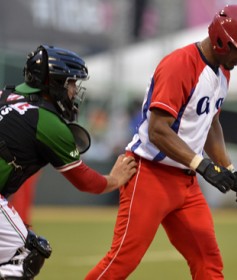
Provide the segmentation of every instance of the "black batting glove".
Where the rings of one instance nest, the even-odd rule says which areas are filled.
[[[237,190],[237,175],[236,173],[236,177],[232,172],[225,168],[221,166],[217,165],[213,163],[209,159],[205,158],[201,162],[196,169],[197,172],[201,175],[202,175],[205,180],[214,186],[218,189],[223,193],[225,193],[231,189],[236,188],[236,192]]]
[[[235,193],[236,191],[236,203],[237,201],[237,171],[234,171],[233,174],[235,177],[235,184],[233,188],[232,189]]]
[[[233,187],[230,189],[237,193],[237,171],[236,171],[232,173],[235,177],[235,183]]]

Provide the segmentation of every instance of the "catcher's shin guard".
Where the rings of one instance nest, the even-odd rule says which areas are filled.
[[[30,251],[29,255],[24,259],[23,264],[23,276],[21,279],[27,280],[31,280],[32,279],[38,274],[44,263],[45,259],[50,257],[52,250],[50,246],[48,241],[45,238],[36,236],[34,232],[30,230],[28,230],[28,235],[26,241],[25,247]]]
[[[52,250],[48,242],[45,238],[35,235],[35,233],[28,229],[28,234],[26,240],[25,246],[18,249],[16,253],[11,260],[5,263],[0,263],[0,280],[33,280],[35,276],[39,273],[44,263],[45,259],[50,257]]]

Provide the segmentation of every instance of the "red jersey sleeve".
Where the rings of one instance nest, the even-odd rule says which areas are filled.
[[[157,67],[154,74],[153,79],[154,84],[150,108],[159,108],[169,112],[170,114],[176,118],[181,107],[186,103],[196,84],[198,76],[198,72],[200,73],[205,65],[201,59],[195,44],[191,44],[185,48],[179,49],[173,52],[164,58]],[[187,51],[186,48],[191,48],[191,50]]]

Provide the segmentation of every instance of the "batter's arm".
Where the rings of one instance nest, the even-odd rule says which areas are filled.
[[[174,117],[167,112],[159,109],[153,109],[151,112],[151,116],[149,124],[148,132],[150,141],[169,157],[178,162],[183,164],[188,167],[196,171],[204,177],[204,179],[224,193],[231,189],[235,188],[235,177],[230,171],[225,168],[216,165],[212,163],[210,159],[203,159],[200,155],[196,155],[190,147],[170,128],[174,121]],[[214,127],[219,123],[214,123],[213,126],[215,131],[219,131]],[[213,135],[211,131],[210,137],[208,141],[210,141],[214,134]],[[211,150],[215,156],[214,149]],[[225,163],[227,164],[227,158]],[[209,146],[207,142],[208,148]]]
[[[223,132],[222,127],[219,120],[219,113],[217,113],[213,119],[207,138],[204,148],[204,149],[207,154],[212,160],[215,163],[225,167],[228,167],[231,163],[226,147]]]
[[[161,109],[153,108],[151,111],[151,115],[148,129],[149,139],[151,142],[170,158],[188,167],[189,167],[190,163],[195,156],[194,152],[171,128],[171,127],[174,122],[175,118],[169,113]]]

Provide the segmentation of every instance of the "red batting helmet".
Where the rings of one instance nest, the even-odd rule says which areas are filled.
[[[209,35],[213,48],[217,54],[227,54],[230,50],[229,45],[230,43],[234,45],[237,49],[237,5],[226,5],[220,12],[216,14],[212,22],[209,26]]]

